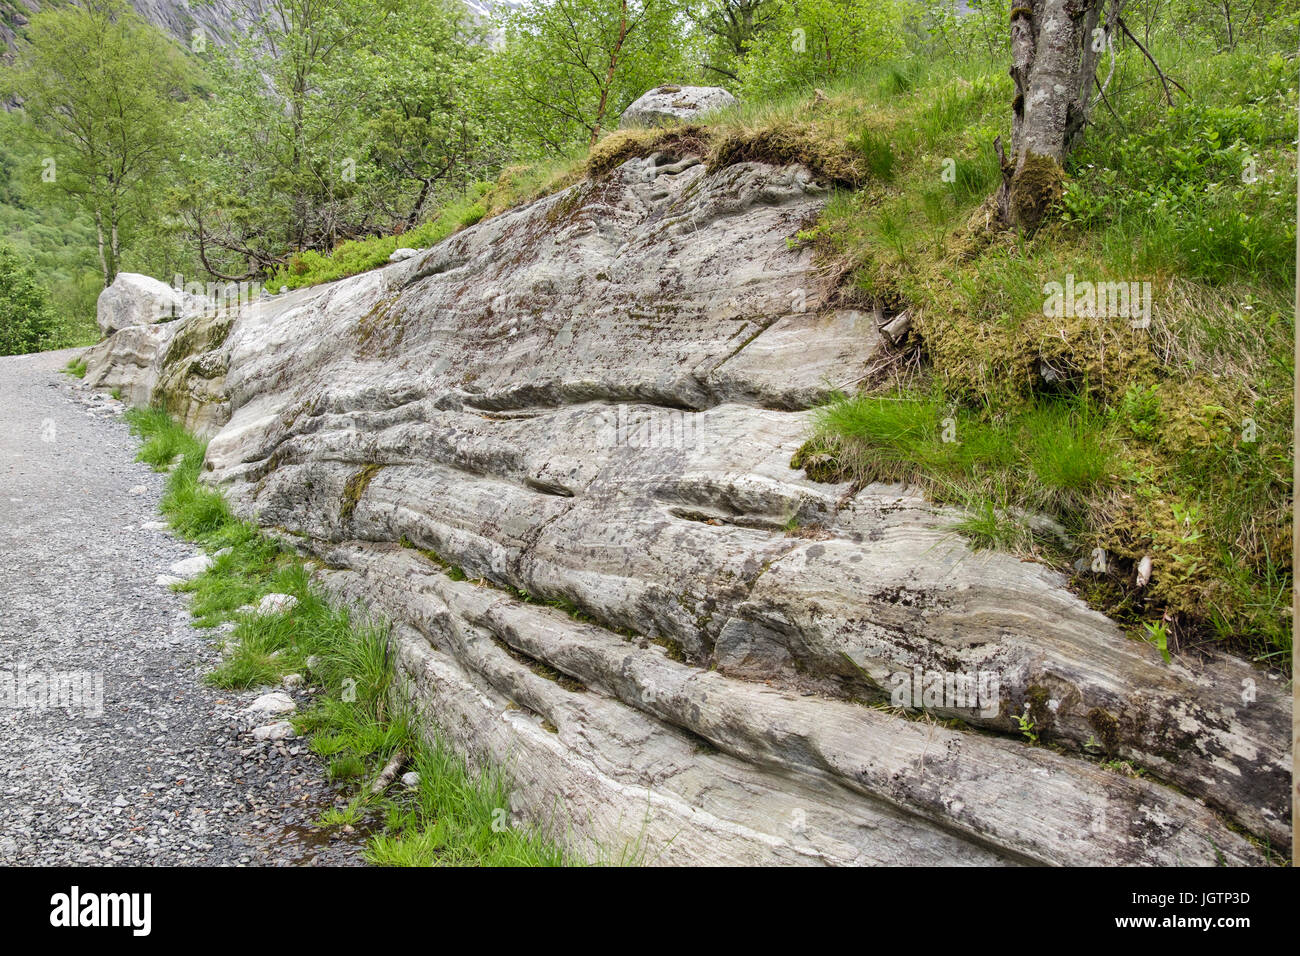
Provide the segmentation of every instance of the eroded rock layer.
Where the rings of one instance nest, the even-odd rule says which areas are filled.
[[[788,466],[808,430],[808,407],[859,380],[884,349],[871,316],[835,308],[808,252],[785,241],[815,216],[827,192],[803,167],[742,163],[709,174],[695,157],[658,154],[469,228],[419,256],[348,280],[261,301],[241,312],[121,331],[89,353],[90,380],[166,406],[210,436],[205,479],[224,487],[235,507],[324,562],[323,583],[391,620],[404,691],[433,727],[479,758],[506,765],[518,783],[518,813],[550,821],[584,852],[616,859],[629,848],[655,862],[1215,864],[1263,862],[1258,840],[1289,840],[1290,702],[1277,680],[1225,656],[1178,657],[1170,664],[1070,594],[1061,575],[1003,554],[974,551],[950,529],[954,518],[902,488],[819,485]],[[884,708],[901,675],[948,677],[948,694],[918,695],[911,714]],[[953,678],[993,681],[995,700],[953,701]],[[1021,731],[1026,714],[1041,743],[1032,747]],[[1145,771],[1138,777],[1109,768],[1121,760]]]

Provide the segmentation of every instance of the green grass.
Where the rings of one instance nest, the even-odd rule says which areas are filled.
[[[846,395],[819,410],[815,421],[819,437],[802,448],[795,462],[815,474],[850,476],[859,483],[894,482],[921,484],[937,500],[972,505],[972,527],[983,527],[982,537],[994,539],[1006,536],[991,530],[1006,522],[999,514],[1014,504],[1055,512],[1080,523],[1090,500],[1114,482],[1115,451],[1110,430],[1085,400],[1075,398],[1041,399],[993,422],[972,410],[945,401],[940,394]]]
[[[1068,161],[1065,198],[1033,237],[990,227],[988,200],[1001,179],[991,141],[1007,132],[1011,85],[1002,62],[919,58],[831,88],[815,120],[829,129],[841,114],[859,122],[858,148],[876,174],[834,196],[815,225],[800,231],[830,274],[841,275],[840,302],[910,312],[913,327],[893,366],[823,410],[798,461],[823,478],[911,481],[963,513],[956,526],[978,546],[1007,548],[1064,568],[1100,547],[1108,556],[1108,573],[1074,575],[1079,593],[1141,637],[1148,624],[1168,618],[1171,648],[1210,641],[1289,671],[1292,628],[1286,596],[1292,582],[1291,525],[1292,415],[1297,61],[1281,50],[1218,52],[1199,39],[1155,33],[1152,50],[1191,92],[1169,107],[1139,51],[1122,49],[1108,98],[1118,117],[1099,104],[1083,144]],[[1081,280],[1151,282],[1150,328],[1135,331],[1126,319],[1046,316],[1045,283]],[[1025,511],[1041,512],[1064,524],[1079,546],[1069,554],[1026,524]],[[794,96],[789,103],[744,105],[748,123],[774,122],[802,104]],[[1135,564],[1146,554],[1155,561],[1152,582],[1140,592],[1133,585]],[[959,444],[942,442],[943,419],[953,420]]]
[[[449,199],[432,219],[400,235],[382,236],[343,242],[326,255],[311,250],[296,254],[283,266],[268,278],[264,286],[274,293],[283,287],[294,289],[336,280],[385,265],[394,251],[399,248],[427,248],[455,232],[481,220],[489,212],[491,184],[477,183],[460,196]]]
[[[68,374],[79,379],[84,379],[88,369],[87,365],[84,359],[79,359],[71,360],[65,367],[63,371]]]
[[[331,605],[312,585],[307,563],[231,513],[221,493],[198,482],[206,446],[160,409],[130,410],[125,417],[142,442],[138,458],[162,471],[180,456],[169,474],[161,508],[173,528],[215,556],[211,568],[176,589],[190,593],[196,627],[212,627],[224,621],[237,622],[229,638],[234,650],[206,679],[218,687],[240,689],[277,684],[289,673],[304,674],[323,691],[294,720],[297,731],[309,737],[309,749],[326,762],[328,779],[355,790],[348,806],[324,810],[320,826],[353,826],[370,817],[383,817],[385,825],[368,846],[368,859],[380,865],[571,865],[581,862],[536,827],[516,825],[508,819],[509,780],[497,768],[475,771],[438,736],[424,734],[405,708],[394,703],[392,662],[388,650],[388,628],[381,622],[358,620],[348,609]],[[399,749],[420,774],[420,785],[411,791],[396,783],[376,796],[369,795],[369,782]],[[299,603],[283,614],[259,615],[238,612],[270,592],[294,595]]]

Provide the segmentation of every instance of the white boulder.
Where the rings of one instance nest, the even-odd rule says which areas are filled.
[[[663,85],[647,92],[632,103],[623,113],[619,124],[620,128],[647,127],[662,125],[673,122],[694,120],[711,111],[736,105],[737,100],[730,92],[720,87],[685,86]]]
[[[253,715],[268,714],[279,714],[290,713],[296,710],[297,705],[289,695],[278,691],[261,695],[256,699],[245,709],[245,713]]]
[[[293,609],[298,604],[298,600],[295,596],[281,593],[271,593],[262,597],[256,607],[256,612],[260,615],[281,614]]]
[[[291,723],[287,721],[280,721],[255,728],[252,732],[253,739],[274,741],[294,738],[296,734]]]
[[[185,294],[161,281],[145,275],[133,273],[119,273],[112,284],[101,292],[97,301],[97,321],[102,335],[107,336],[121,329],[132,326],[149,324],[183,315]]]
[[[189,579],[195,577],[210,567],[214,561],[207,555],[200,554],[177,562],[170,566],[169,571],[171,575],[183,579]]]

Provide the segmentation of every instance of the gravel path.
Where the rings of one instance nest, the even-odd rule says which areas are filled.
[[[171,564],[198,552],[155,526],[165,476],[134,460],[138,444],[118,416],[123,406],[59,372],[77,352],[67,351],[0,359],[0,740],[0,864],[315,865],[360,863],[361,833],[326,835],[308,826],[324,807],[344,803],[303,741],[254,742],[242,711],[259,693],[221,691],[201,683],[218,655],[211,641],[191,626],[184,597],[155,582]],[[80,692],[70,706],[54,706],[21,679],[55,672]]]

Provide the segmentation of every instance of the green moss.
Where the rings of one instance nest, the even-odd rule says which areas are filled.
[[[358,320],[352,332],[358,355],[370,358],[390,358],[398,352],[407,330],[402,322],[403,312],[394,308],[400,296],[396,293],[379,300]]]
[[[371,463],[364,466],[346,480],[339,515],[340,522],[348,522],[354,513],[357,506],[373,478],[384,466],[380,464]]]
[[[693,154],[702,155],[708,150],[710,135],[706,127],[693,125],[662,128],[618,130],[601,139],[591,150],[586,160],[585,171],[588,177],[599,177],[611,171],[633,157],[650,155],[656,152],[667,151],[682,156]]]
[[[779,165],[799,162],[836,185],[855,187],[864,181],[868,162],[862,151],[853,147],[847,139],[842,139],[832,126],[827,128],[792,122],[778,122],[755,129],[745,129],[728,132],[717,141],[708,155],[708,168],[711,173],[741,162],[764,162]],[[876,149],[873,161],[879,166],[881,153]]]
[[[1037,229],[1053,206],[1061,200],[1064,192],[1064,171],[1055,159],[1027,151],[1020,167],[1013,177],[1009,197],[1011,212],[1015,222],[1030,232]]]
[[[664,649],[668,658],[678,663],[687,663],[688,659],[681,644],[673,639],[660,636],[649,638],[650,643],[656,644]]]
[[[1036,685],[1032,685],[1027,688],[1026,695],[1030,716],[1033,721],[1035,731],[1040,741],[1046,742],[1054,726],[1054,715],[1048,705],[1049,693],[1046,688]]]
[[[163,369],[168,369],[184,360],[205,352],[220,348],[229,336],[234,324],[234,317],[223,312],[206,313],[186,320],[172,339],[162,363]]]

